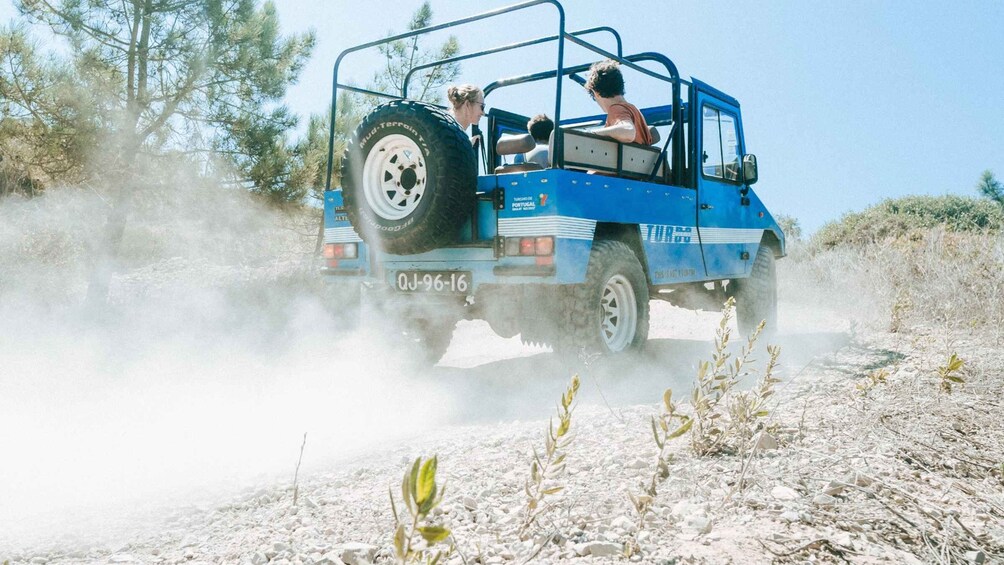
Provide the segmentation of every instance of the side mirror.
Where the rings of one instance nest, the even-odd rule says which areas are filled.
[[[743,157],[743,174],[744,182],[748,185],[756,184],[758,178],[757,160],[755,154],[748,154]]]

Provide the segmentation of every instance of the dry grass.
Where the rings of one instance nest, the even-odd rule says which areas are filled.
[[[999,343],[1004,335],[1004,235],[968,232],[952,232],[936,228],[866,246],[848,246],[824,250],[818,247],[795,245],[783,266],[779,294],[787,299],[839,308],[876,329],[897,332],[922,326],[945,329],[968,329],[991,333]]]

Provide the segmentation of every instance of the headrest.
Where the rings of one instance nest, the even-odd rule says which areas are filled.
[[[651,144],[656,144],[661,140],[661,136],[655,126],[648,126],[649,130],[651,134],[652,140]]]
[[[530,133],[524,134],[503,134],[499,139],[496,145],[496,153],[500,155],[509,155],[525,153],[531,150],[537,145]]]

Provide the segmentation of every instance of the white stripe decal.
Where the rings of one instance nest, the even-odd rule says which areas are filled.
[[[528,218],[499,218],[498,223],[499,235],[512,237],[523,236],[548,235],[569,239],[592,240],[597,221],[587,219],[562,216],[543,216]]]
[[[358,242],[363,241],[352,227],[336,227],[334,228],[326,228],[324,232],[324,237],[325,243],[335,243]]]
[[[753,244],[758,243],[762,240],[763,233],[762,229],[715,228],[714,228],[700,228],[701,240],[703,244]]]

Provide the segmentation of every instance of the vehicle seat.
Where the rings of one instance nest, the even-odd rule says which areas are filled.
[[[565,138],[564,147],[564,168],[597,172],[603,174],[617,174],[618,154],[620,152],[621,172],[622,177],[644,180],[648,179],[661,153],[660,149],[654,146],[629,143],[620,143],[608,137],[596,135],[583,130],[563,129]],[[666,163],[661,161],[654,179],[666,179],[669,169]],[[661,140],[658,132],[653,126],[649,126],[655,144]],[[550,147],[553,155],[554,136],[552,132]]]
[[[496,154],[501,155],[509,155],[522,154],[531,150],[537,145],[530,133],[525,134],[503,134],[496,144]],[[538,163],[519,163],[521,164],[502,165],[495,168],[495,174],[501,174],[542,170],[544,169]]]

